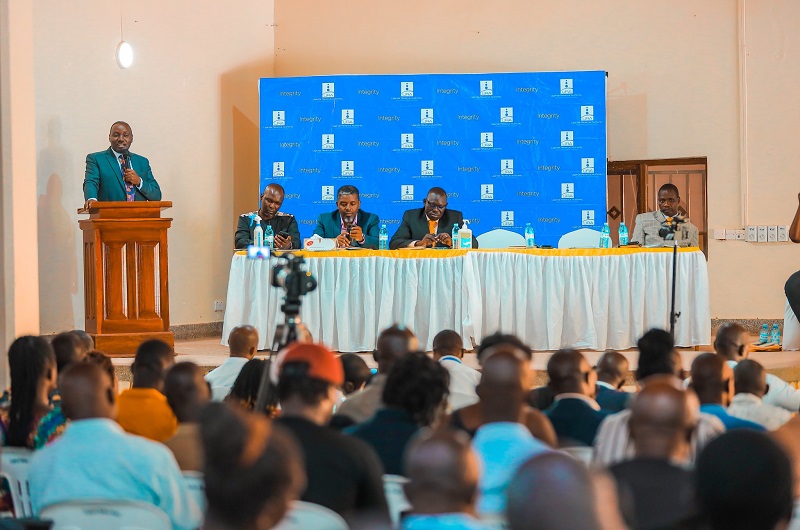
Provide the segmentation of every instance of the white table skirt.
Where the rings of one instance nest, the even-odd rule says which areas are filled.
[[[344,254],[334,257],[306,256],[307,268],[319,281],[318,289],[303,298],[301,317],[314,337],[338,352],[370,351],[374,349],[379,332],[394,323],[402,323],[416,332],[421,346],[430,351],[434,335],[444,329],[456,329],[464,338],[466,347],[499,330],[518,335],[535,350],[553,350],[564,347],[600,350],[631,348],[645,331],[653,327],[669,328],[672,252],[650,250],[613,250],[501,252],[495,251],[426,251],[423,257],[396,257],[397,253]],[[285,319],[280,311],[284,291],[269,285],[270,263],[235,253],[231,265],[222,341],[226,345],[229,332],[237,325],[250,324],[259,330],[259,349],[270,348],[276,325]],[[707,266],[701,251],[679,252],[676,309],[682,313],[676,324],[676,344],[686,347],[709,343],[711,334]]]

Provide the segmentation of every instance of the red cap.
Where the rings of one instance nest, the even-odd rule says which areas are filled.
[[[341,386],[344,382],[344,372],[342,364],[329,349],[322,345],[313,343],[309,343],[295,342],[286,348],[285,352],[281,365],[281,374],[287,363],[298,362],[303,362],[308,364],[307,377],[325,381],[335,386]]]

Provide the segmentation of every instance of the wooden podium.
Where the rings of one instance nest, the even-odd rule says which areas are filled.
[[[113,356],[133,356],[140,343],[149,339],[160,339],[174,346],[174,336],[169,327],[168,264],[167,230],[171,225],[172,218],[161,218],[161,211],[173,205],[167,201],[135,201],[131,202],[94,202],[87,211],[82,209],[78,213],[88,213],[90,218],[78,221],[83,234],[85,316],[86,330],[93,338],[97,349]]]

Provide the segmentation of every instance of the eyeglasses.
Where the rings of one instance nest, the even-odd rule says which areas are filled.
[[[447,206],[447,204],[441,205],[439,205],[429,201],[428,202],[427,199],[423,201],[426,205],[434,209],[440,210],[444,210]]]

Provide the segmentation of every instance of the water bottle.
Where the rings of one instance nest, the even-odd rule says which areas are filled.
[[[781,344],[781,333],[778,324],[774,322],[770,336],[770,343],[778,345]]]
[[[767,325],[766,323],[762,325],[759,337],[759,343],[762,344],[766,344],[769,340],[769,330],[768,323]]]
[[[629,234],[628,229],[624,222],[621,222],[619,229],[619,243],[620,247],[627,245],[629,241]]]
[[[253,239],[253,245],[257,247],[264,247],[264,233],[263,228],[261,225],[261,218],[257,214],[254,218],[255,225]]]
[[[379,250],[388,250],[388,232],[386,224],[382,224],[379,233]]]
[[[607,221],[602,228],[600,240],[599,244],[599,248],[611,248],[610,233],[610,228]]]
[[[452,249],[460,249],[459,227],[458,223],[454,223],[451,233]]]
[[[472,249],[472,233],[471,229],[469,229],[467,220],[464,219],[463,226],[458,233],[460,241],[460,249]]]
[[[271,248],[269,249],[274,249],[274,233],[273,228],[268,224],[264,232],[264,246]]]
[[[535,237],[534,230],[530,222],[526,223],[524,232],[526,245],[527,248],[535,248]]]

